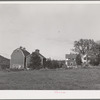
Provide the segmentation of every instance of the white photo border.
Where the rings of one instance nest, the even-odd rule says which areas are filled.
[[[0,99],[100,99],[100,90],[0,90]],[[100,4],[100,1],[0,1],[0,4],[65,4],[63,5],[68,4]]]

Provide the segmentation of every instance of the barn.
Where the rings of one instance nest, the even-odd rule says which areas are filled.
[[[10,66],[11,69],[23,69],[27,67],[27,60],[26,60],[28,55],[30,55],[30,54],[25,48],[21,47],[16,49],[15,49],[11,55]]]

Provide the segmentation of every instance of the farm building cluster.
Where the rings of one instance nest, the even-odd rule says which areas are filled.
[[[21,47],[16,49],[15,49],[11,55],[10,65],[10,69],[28,69],[28,66],[30,62],[31,55],[25,48]],[[45,60],[47,59],[41,54],[40,53],[38,49],[37,49],[34,51],[35,53],[36,54],[40,57],[41,61],[41,65],[45,64],[44,63],[44,59]]]
[[[28,69],[28,67],[30,63],[30,61],[32,54],[29,53],[25,48],[21,47],[20,47],[16,49],[12,52],[10,62],[10,69]],[[69,53],[71,54],[66,54],[65,57],[65,64],[67,68],[76,68],[77,66],[76,60],[77,54]],[[33,52],[36,54],[40,57],[42,67],[44,65],[44,61],[46,61],[46,59],[41,53],[40,55],[40,50],[37,49]],[[86,56],[85,54],[83,57],[82,55],[82,62],[86,62],[87,61]]]

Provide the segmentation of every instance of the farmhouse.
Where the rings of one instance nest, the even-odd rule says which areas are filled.
[[[17,48],[16,51],[15,49],[11,55],[10,66],[11,69],[27,69],[30,63],[30,59],[32,55],[33,54],[30,54],[25,48],[19,47],[21,48]],[[38,49],[36,49],[35,52],[40,58],[41,60],[41,65],[45,65],[44,64],[46,60],[46,58],[42,55],[40,54]]]
[[[69,53],[71,54],[66,54],[65,57],[65,63],[67,67],[71,67],[76,66],[76,56],[78,55],[74,54]]]
[[[11,55],[10,66],[11,69],[15,69],[13,68],[17,69],[15,68],[19,69],[23,69],[27,67],[27,60],[26,59],[29,54],[30,56],[30,53],[26,50],[24,49],[26,48],[19,47],[21,48],[17,48],[16,51],[15,49]]]
[[[41,65],[43,66],[45,63],[46,59],[41,53],[40,55],[40,50],[36,49],[33,53],[37,54],[40,58],[41,60]],[[26,59],[27,63],[27,65],[28,67],[30,63],[30,59],[32,55],[31,53],[30,55],[28,55]]]

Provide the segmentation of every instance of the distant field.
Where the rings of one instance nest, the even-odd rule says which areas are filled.
[[[66,70],[62,69],[58,69],[56,70],[42,70],[26,71],[19,71],[15,72],[11,71],[11,72],[4,71],[0,71],[0,90],[32,90],[30,89],[35,90],[95,90],[100,89],[100,69],[68,69]]]

